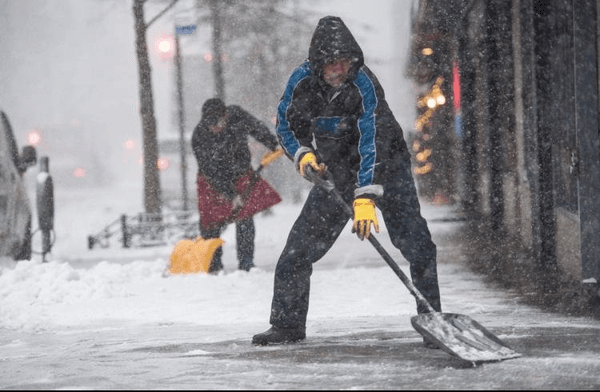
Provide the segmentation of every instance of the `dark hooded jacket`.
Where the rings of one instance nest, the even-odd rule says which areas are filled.
[[[383,89],[375,76],[364,63],[362,50],[347,27],[339,17],[328,16],[321,19],[314,32],[310,46],[308,59],[293,71],[278,106],[276,134],[285,152],[297,164],[305,153],[314,150],[319,158],[333,175],[337,187],[343,191],[353,190],[355,196],[375,198],[382,195],[386,184],[394,180],[399,170],[410,169],[410,156],[402,135],[402,130],[386,102]],[[337,89],[330,86],[322,79],[323,65],[338,58],[347,58],[351,60],[351,67],[347,81]]]
[[[209,117],[204,113],[199,123],[193,131],[191,145],[198,164],[198,173],[206,178],[211,186],[227,198],[232,199],[237,195],[234,185],[238,179],[252,169],[251,162],[251,154],[248,144],[248,136],[251,136],[270,150],[276,150],[278,146],[277,138],[269,131],[266,125],[238,106],[234,105],[226,107],[227,123],[224,129],[218,134],[212,133],[208,128]]]

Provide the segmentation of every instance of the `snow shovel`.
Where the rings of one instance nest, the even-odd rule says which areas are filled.
[[[214,252],[225,242],[221,238],[204,239],[199,236],[194,239],[183,239],[177,242],[172,251],[169,260],[168,272],[172,274],[177,274],[204,273],[208,272]]]
[[[476,362],[498,361],[520,357],[521,355],[513,350],[480,324],[466,315],[436,312],[410,279],[405,275],[396,263],[375,237],[372,233],[368,239],[420,304],[426,307],[429,312],[411,317],[411,323],[414,329],[428,340],[434,343],[442,350],[465,361]],[[329,173],[327,179],[316,174],[313,170],[309,168],[311,181],[331,194],[351,217],[354,211],[343,199],[334,184]]]
[[[266,154],[261,160],[259,165],[257,169],[253,171],[249,183],[244,191],[241,195],[242,204],[232,209],[231,214],[225,220],[225,224],[230,224],[236,222],[240,217],[246,205],[249,201],[253,192],[258,185],[260,179],[259,175],[266,166],[280,157],[283,156],[283,149],[277,149],[276,151]]]

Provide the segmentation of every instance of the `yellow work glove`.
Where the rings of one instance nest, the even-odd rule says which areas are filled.
[[[360,239],[369,238],[371,225],[374,225],[375,232],[379,233],[379,226],[376,212],[375,203],[373,200],[366,198],[356,198],[353,203],[354,217],[352,232],[356,232]]]
[[[325,165],[321,163],[322,164],[317,164],[317,159],[314,153],[310,152],[306,152],[302,157],[299,163],[299,170],[301,175],[306,178],[306,169],[308,165],[318,174],[322,174],[325,170]]]
[[[265,153],[261,159],[260,164],[261,166],[265,166],[269,164],[283,155],[283,150],[280,148],[273,151],[269,151]]]

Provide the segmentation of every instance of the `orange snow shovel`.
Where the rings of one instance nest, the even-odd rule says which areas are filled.
[[[171,253],[169,261],[169,273],[174,274],[207,273],[209,269],[213,254],[224,242],[221,238],[204,239],[199,236],[194,239],[184,239],[179,241],[174,247]]]
[[[283,155],[283,150],[279,149],[264,155],[257,170],[251,172],[238,181],[237,187],[238,191],[242,189],[241,194],[243,205],[237,208],[232,208],[230,201],[226,204],[217,201],[217,195],[207,182],[199,179],[199,187],[206,197],[201,203],[199,200],[199,208],[204,224],[220,225],[233,223],[239,219],[248,217],[281,201],[279,195],[258,175],[265,166]],[[170,255],[168,272],[172,274],[185,274],[208,273],[214,253],[225,242],[219,238],[211,238],[205,239],[199,236],[194,239],[181,239],[174,247]]]

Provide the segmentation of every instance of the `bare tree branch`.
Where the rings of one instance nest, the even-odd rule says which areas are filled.
[[[146,28],[149,28],[151,24],[155,22],[157,20],[169,10],[174,7],[174,5],[180,0],[172,0],[170,4],[163,10],[160,12],[146,24]]]

